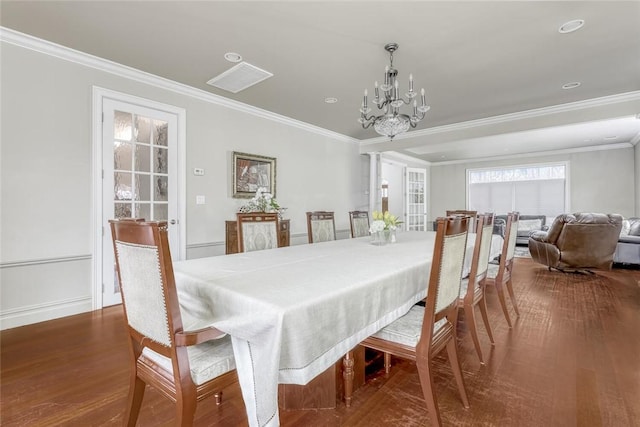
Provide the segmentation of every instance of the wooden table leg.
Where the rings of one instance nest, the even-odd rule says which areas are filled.
[[[351,407],[351,402],[353,390],[354,370],[354,363],[353,350],[347,352],[343,358],[343,367],[344,395],[345,403],[347,407]]]

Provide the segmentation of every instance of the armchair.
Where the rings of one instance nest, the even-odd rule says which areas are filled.
[[[528,244],[531,255],[534,261],[546,265],[551,269],[568,270],[611,269],[614,254],[622,226],[622,216],[617,214],[585,213],[576,213],[572,214],[562,214],[556,218],[547,232],[541,231],[534,232],[530,235]]]

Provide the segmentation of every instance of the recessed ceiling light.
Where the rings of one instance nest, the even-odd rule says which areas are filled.
[[[607,136],[603,138],[607,140],[612,140],[617,138],[617,136]]]
[[[240,54],[233,52],[227,52],[226,54],[225,52],[224,58],[228,61],[233,63],[237,63],[241,61],[242,61],[242,57]]]
[[[579,29],[584,26],[585,22],[585,21],[581,19],[577,19],[577,20],[568,21],[560,26],[558,31],[562,34],[570,33],[575,31]]]
[[[329,97],[325,98],[325,103],[330,104],[334,104],[338,102],[338,99],[334,97]]]
[[[579,82],[570,82],[570,83],[563,84],[562,89],[568,90],[566,89],[571,89],[579,87],[582,84]]]

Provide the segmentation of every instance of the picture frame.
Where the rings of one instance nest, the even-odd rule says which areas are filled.
[[[233,198],[250,198],[254,197],[256,190],[260,187],[264,188],[275,197],[276,189],[276,158],[239,152],[234,151],[232,157],[232,182]]]

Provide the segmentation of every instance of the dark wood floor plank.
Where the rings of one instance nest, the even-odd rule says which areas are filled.
[[[436,390],[444,425],[469,426],[640,426],[640,270],[616,269],[593,276],[552,272],[528,259],[516,259],[514,285],[521,314],[510,329],[506,324],[494,290],[490,288],[487,300],[496,346],[492,347],[481,324],[478,330],[487,365],[480,365],[461,313],[458,329],[459,352],[471,408],[463,408],[448,362],[444,353],[435,359]],[[128,387],[128,351],[121,306],[0,332],[0,425],[7,426],[121,426]],[[416,369],[413,363],[394,359],[392,371],[388,376],[381,371],[370,373],[366,385],[355,393],[351,408],[339,403],[336,409],[320,410],[281,411],[282,426],[308,427],[359,426],[366,427],[387,426],[420,427],[430,425]],[[237,385],[224,390],[223,404],[216,406],[212,398],[202,401],[196,413],[195,426],[247,426],[240,389]],[[152,389],[147,389],[141,412],[139,426],[172,426],[174,421],[174,406]]]

